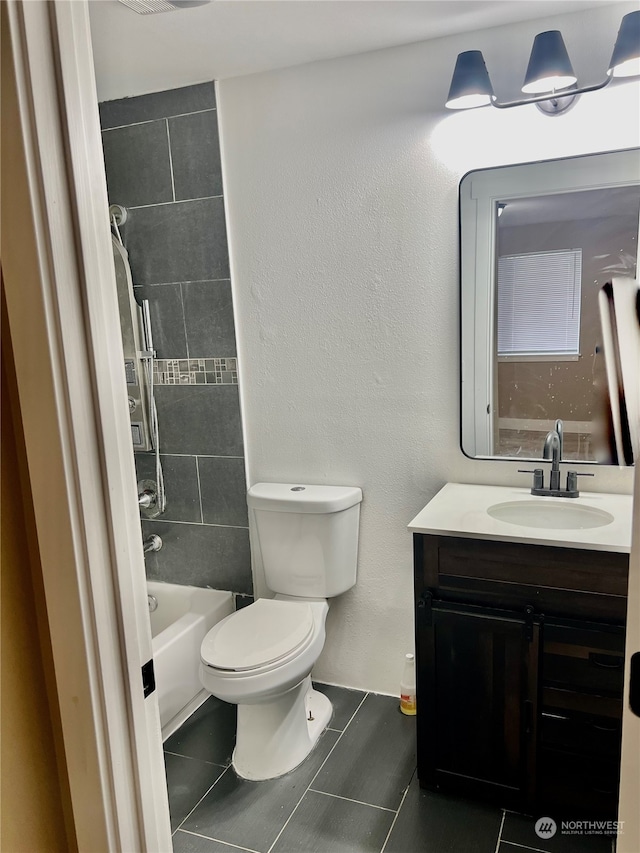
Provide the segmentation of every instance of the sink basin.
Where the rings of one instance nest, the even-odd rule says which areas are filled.
[[[575,504],[568,501],[571,499],[551,500],[544,499],[544,501],[515,501],[495,504],[487,508],[488,515],[497,520],[524,527],[554,529],[588,529],[606,526],[614,521],[614,516],[604,510],[584,504]]]

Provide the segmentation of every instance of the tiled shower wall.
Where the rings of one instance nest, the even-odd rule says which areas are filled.
[[[167,510],[159,519],[142,521],[143,534],[159,533],[163,541],[163,550],[145,555],[148,579],[212,587],[249,595],[252,591],[243,446],[238,388],[235,335],[224,208],[214,82],[99,104],[109,201],[127,207],[128,217],[120,231],[129,256],[136,297],[149,300],[156,355],[155,374],[161,456],[167,497]],[[155,479],[154,454],[135,453],[138,477]]]

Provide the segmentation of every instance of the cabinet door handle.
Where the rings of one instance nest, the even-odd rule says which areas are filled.
[[[430,627],[433,621],[432,616],[432,605],[433,597],[430,592],[425,592],[417,602],[417,611],[416,616],[425,627]]]
[[[525,733],[529,738],[532,735],[534,726],[534,708],[532,700],[525,700],[524,705]]]
[[[619,656],[595,653],[589,653],[589,661],[591,665],[602,668],[611,669],[623,669],[624,659]]]
[[[534,631],[534,618],[535,610],[533,606],[527,605],[524,610],[525,618],[525,640],[530,643],[533,641]]]

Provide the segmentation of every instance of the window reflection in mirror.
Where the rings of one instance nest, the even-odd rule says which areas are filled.
[[[516,199],[498,205],[496,315],[495,325],[496,381],[494,452],[499,457],[538,457],[550,423],[560,417],[564,425],[564,459],[596,461],[593,427],[598,418],[604,371],[597,292],[616,273],[636,277],[637,244],[640,201],[639,187],[613,187],[604,189]]]
[[[476,458],[541,459],[545,436],[559,418],[564,422],[563,460],[601,461],[597,438],[602,427],[607,384],[598,303],[600,288],[616,276],[637,277],[640,200],[640,151],[628,150],[479,170],[465,175],[460,184],[461,270],[461,446],[466,455]]]

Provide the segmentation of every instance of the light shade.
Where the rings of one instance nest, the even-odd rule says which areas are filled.
[[[531,94],[540,94],[563,89],[576,83],[576,79],[561,33],[557,30],[540,33],[536,36],[531,53],[522,91]]]
[[[458,55],[448,96],[445,106],[450,109],[466,109],[490,104],[494,95],[491,83],[481,51],[474,50],[464,52]]]
[[[640,10],[629,13],[623,17],[607,73],[609,76],[622,77],[640,75]]]

